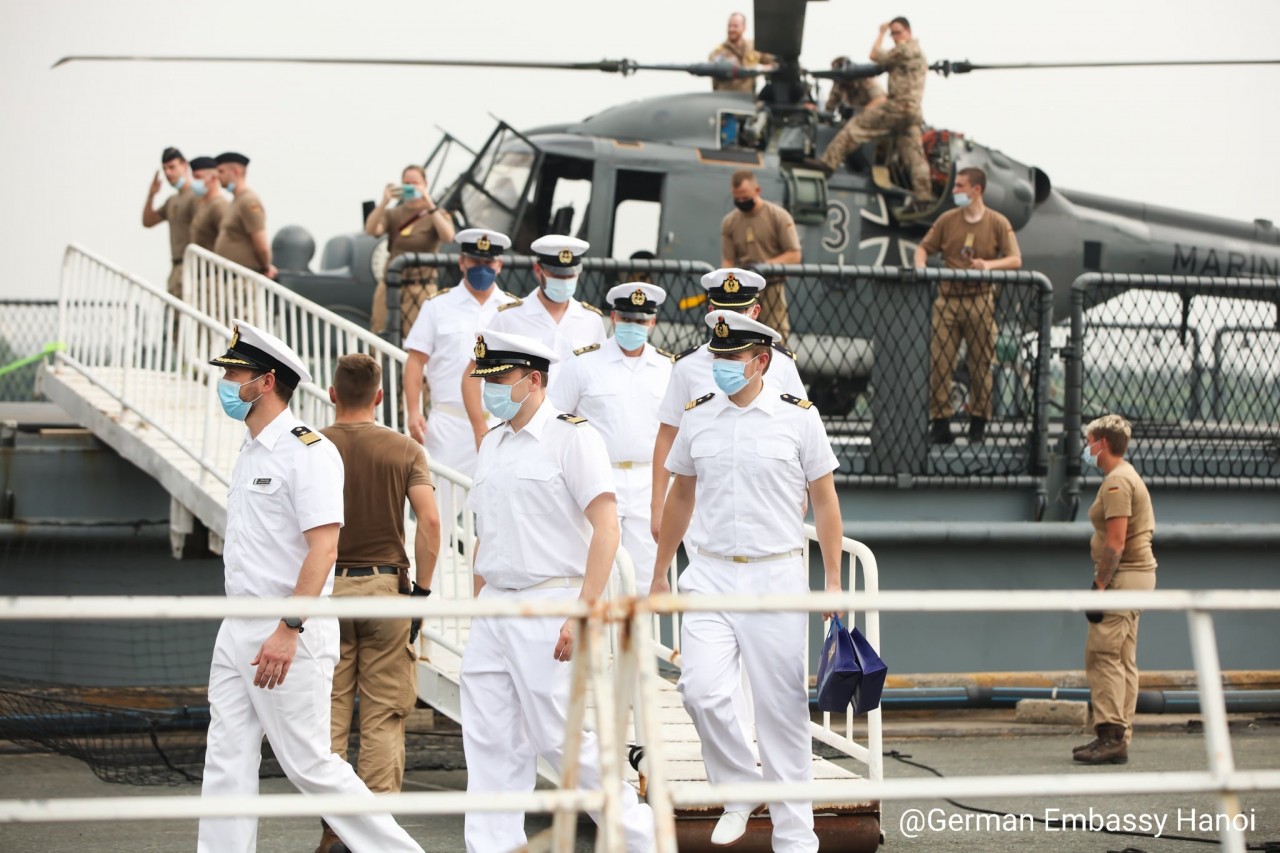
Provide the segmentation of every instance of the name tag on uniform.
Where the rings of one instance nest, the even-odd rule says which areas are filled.
[[[253,480],[253,485],[258,486],[263,486],[268,485],[272,482],[271,478],[257,478]]]

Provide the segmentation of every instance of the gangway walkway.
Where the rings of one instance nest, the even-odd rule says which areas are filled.
[[[386,400],[380,416],[387,427],[400,429],[400,384],[407,353],[373,334],[257,274],[192,245],[186,250],[181,300],[73,244],[65,252],[59,303],[59,338],[66,348],[55,354],[41,375],[42,391],[117,452],[156,479],[171,495],[171,528],[175,555],[200,546],[220,553],[226,522],[227,483],[245,431],[222,413],[215,390],[222,371],[206,362],[226,346],[234,317],[244,319],[285,340],[296,350],[317,381],[298,387],[291,408],[316,429],[333,421],[326,382],[341,354],[364,351],[383,367]],[[419,696],[453,720],[460,720],[459,672],[470,619],[438,616],[424,619],[420,652]],[[667,781],[687,791],[708,786],[696,732],[671,681],[662,680],[650,711],[661,719]],[[857,774],[815,755],[815,780],[849,781],[848,797],[814,804],[826,833],[879,836],[879,804],[860,794]],[[464,512],[458,525],[446,526],[432,591],[444,599],[472,598],[471,556],[474,531],[472,514]],[[880,714],[877,710],[868,717],[868,745],[852,741],[852,717],[812,725],[815,739],[865,763],[872,781],[882,779]],[[854,585],[860,564],[867,591],[878,589],[875,559],[864,545],[845,539],[850,586]],[[657,645],[655,653],[678,667],[679,615],[655,617],[655,636],[670,638],[672,647]],[[470,479],[432,461],[437,486],[454,490],[454,506],[464,506]],[[879,614],[869,614],[866,627],[871,642],[879,647]],[[706,839],[714,821],[693,821],[692,837]],[[643,791],[646,781],[630,766],[623,773]],[[715,816],[719,809],[700,805],[686,814]],[[612,595],[624,595],[627,578],[615,578]],[[407,536],[412,536],[413,518],[406,518]],[[202,527],[208,531],[207,542],[196,535]]]

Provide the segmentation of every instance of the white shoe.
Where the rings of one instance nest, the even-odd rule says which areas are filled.
[[[726,811],[719,820],[714,829],[710,840],[713,845],[724,846],[731,845],[740,840],[746,831],[749,819],[754,810],[744,810],[740,811]]]

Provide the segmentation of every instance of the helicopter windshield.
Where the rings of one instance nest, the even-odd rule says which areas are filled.
[[[540,155],[538,149],[509,127],[501,124],[475,161],[462,186],[460,196],[460,213],[468,226],[489,228],[505,233],[512,232],[531,188],[531,183]]]

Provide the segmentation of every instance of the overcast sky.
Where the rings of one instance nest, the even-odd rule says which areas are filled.
[[[700,61],[723,36],[724,20],[738,2],[652,0],[639,4],[600,0],[490,0],[485,3],[228,0],[201,5],[155,0],[0,0],[0,184],[8,201],[0,212],[4,266],[0,298],[53,296],[65,244],[75,241],[161,285],[169,269],[166,226],[143,230],[140,211],[163,147],[177,144],[189,157],[238,149],[253,158],[249,180],[264,198],[270,233],[287,224],[305,225],[318,241],[359,227],[360,201],[373,198],[405,163],[424,160],[445,127],[475,148],[487,137],[496,114],[519,128],[583,117],[614,103],[709,86],[685,75],[643,72],[626,79],[594,72],[509,72],[448,69],[113,63],[49,67],[67,54],[254,54],[575,60],[625,57],[648,62]],[[956,130],[1048,172],[1056,185],[1239,219],[1279,218],[1280,65],[1266,68],[989,72],[929,81],[923,110],[928,123]],[[1279,57],[1280,4],[1269,0],[1130,2],[1087,0],[978,0],[974,2],[831,0],[809,3],[803,61],[821,68],[837,53],[865,57],[881,20],[907,14],[929,58],[992,62]]]

